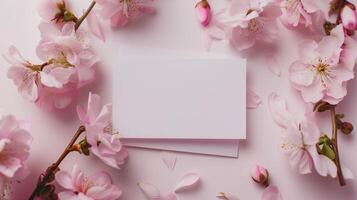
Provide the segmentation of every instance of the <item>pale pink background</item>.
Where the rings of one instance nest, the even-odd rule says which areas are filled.
[[[201,173],[202,181],[199,187],[190,192],[178,195],[179,200],[214,200],[217,193],[221,191],[235,193],[242,199],[259,199],[263,189],[252,183],[249,176],[249,171],[253,164],[260,163],[269,169],[272,177],[271,182],[279,187],[285,200],[315,200],[319,199],[330,200],[350,200],[357,199],[357,183],[348,181],[348,186],[340,188],[335,180],[314,175],[301,176],[289,167],[284,157],[279,151],[279,130],[270,117],[267,107],[267,96],[273,91],[287,98],[291,108],[297,112],[302,110],[302,104],[300,98],[289,85],[286,77],[288,64],[296,57],[296,43],[289,34],[283,34],[279,43],[278,59],[283,69],[283,76],[279,78],[269,72],[260,53],[255,51],[255,56],[248,59],[248,85],[262,97],[264,103],[254,110],[249,110],[247,115],[248,127],[247,140],[241,143],[239,159],[235,159],[183,154],[179,154],[176,168],[172,173],[162,164],[160,151],[130,149],[130,157],[124,170],[119,171],[109,168],[93,157],[84,157],[73,154],[66,159],[60,167],[68,170],[76,161],[88,174],[100,168],[109,171],[113,176],[115,183],[122,186],[124,191],[123,200],[141,200],[145,198],[136,185],[140,181],[148,181],[158,186],[164,192],[171,190],[175,185],[181,175],[189,171],[195,171]],[[107,103],[111,98],[111,63],[116,54],[117,47],[123,44],[143,45],[201,52],[204,51],[202,43],[202,32],[195,21],[193,8],[195,0],[157,0],[158,13],[152,17],[148,17],[140,22],[124,29],[111,30],[107,25],[105,29],[107,40],[105,44],[93,39],[94,48],[102,59],[98,72],[97,81],[80,92],[78,102],[85,103],[87,92],[91,90],[103,96]],[[2,94],[0,101],[1,112],[14,114],[22,119],[26,119],[32,122],[34,139],[31,151],[31,155],[28,165],[32,173],[21,185],[17,185],[14,189],[17,199],[26,199],[35,183],[40,172],[53,161],[57,158],[79,124],[73,106],[66,110],[54,113],[43,112],[32,104],[24,101],[18,94],[13,84],[5,77],[8,65],[4,60],[0,59],[0,70],[1,77],[0,90]],[[37,61],[34,49],[39,38],[37,27],[39,20],[36,11],[37,1],[24,1],[2,0],[0,4],[1,9],[0,18],[0,53],[5,52],[10,44],[17,46],[28,60]],[[350,137],[340,137],[341,160],[357,174],[357,143],[355,133]],[[353,89],[357,87],[357,80],[350,82],[348,95],[338,110],[345,113],[348,119],[357,125],[356,101],[357,97]],[[232,52],[224,42],[213,46],[212,52]],[[88,5],[90,1],[75,1],[80,11]],[[222,6],[226,1],[215,1],[212,7],[217,8]]]

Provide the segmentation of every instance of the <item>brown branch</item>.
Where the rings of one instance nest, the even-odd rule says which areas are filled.
[[[331,115],[332,129],[332,144],[335,155],[335,159],[333,160],[337,168],[337,175],[340,185],[342,186],[346,185],[341,166],[339,155],[337,137],[338,139],[337,131],[337,127],[336,116],[335,107],[332,107],[330,110]]]
[[[79,18],[75,24],[75,30],[77,30],[84,20],[89,14],[94,7],[96,3],[97,2],[93,1],[92,2],[83,15]]]
[[[57,161],[50,166],[49,166],[45,172],[45,173],[40,176],[37,184],[29,199],[30,200],[34,200],[35,198],[41,191],[46,185],[48,183],[52,182],[53,178],[53,175],[59,170],[59,166],[66,156],[71,152],[76,151],[76,148],[73,148],[74,145],[77,140],[81,134],[85,131],[85,127],[84,126],[80,126],[65,149],[60,156]]]

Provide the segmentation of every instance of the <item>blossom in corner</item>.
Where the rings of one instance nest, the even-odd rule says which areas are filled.
[[[354,78],[354,74],[353,69],[357,58],[356,41],[349,37],[345,36],[342,25],[339,25],[331,31],[331,35],[324,37],[318,44],[314,41],[306,41],[300,45],[299,54],[299,59],[291,64],[289,71],[290,75],[290,80],[293,87],[300,91],[303,98],[306,102],[316,103],[321,100],[335,105],[343,99],[347,93],[346,87],[347,81]]]
[[[253,46],[258,42],[267,43],[272,43],[278,36],[278,32],[277,19],[282,13],[279,5],[273,0],[232,0],[227,8],[225,8],[214,16],[218,28],[222,29],[225,33],[226,37],[235,48],[239,51],[251,48]]]
[[[127,24],[136,20],[144,15],[154,13],[155,11],[151,4],[153,0],[96,0],[97,4],[101,7],[98,11],[98,15],[102,18],[106,20],[110,20],[111,26],[114,27],[121,27],[127,25]]]
[[[274,93],[269,96],[269,100],[268,102],[271,115],[276,124],[285,130],[281,136],[282,140],[281,149],[283,153],[287,155],[288,160],[291,166],[296,169],[302,174],[306,174],[311,173],[314,168],[322,176],[330,175],[332,177],[336,177],[337,168],[336,167],[332,160],[323,155],[317,153],[316,145],[319,141],[321,135],[321,132],[314,119],[306,113],[305,116],[302,120],[296,120],[288,109],[285,100],[281,97]]]
[[[122,191],[115,185],[113,185],[113,182],[109,174],[105,172],[98,172],[88,177],[79,169],[77,165],[74,165],[71,172],[60,170],[62,171],[57,172],[55,178],[57,183],[66,190],[58,193],[59,200],[68,200],[72,199],[85,200],[114,200],[118,199],[121,195]]]
[[[19,181],[23,179],[28,173],[25,163],[29,156],[30,145],[32,140],[29,130],[29,124],[26,122],[18,120],[12,115],[1,116],[0,123],[0,150],[1,154],[0,165],[0,195],[7,193],[5,186],[13,181]]]
[[[120,140],[120,137],[118,133],[114,133],[112,129],[112,104],[107,104],[102,107],[100,95],[89,93],[88,105],[86,109],[81,106],[77,106],[77,111],[80,121],[85,125],[86,131],[86,137],[87,141],[91,146],[90,151],[108,165],[114,168],[120,169],[121,165],[124,164],[126,157],[127,159],[128,154],[127,150],[123,146]]]
[[[321,10],[316,3],[315,0],[282,0],[281,3],[282,11],[283,13],[281,17],[281,20],[284,25],[289,28],[296,27],[302,24],[305,28],[306,27],[313,25],[313,20],[314,14],[320,11],[322,11]]]

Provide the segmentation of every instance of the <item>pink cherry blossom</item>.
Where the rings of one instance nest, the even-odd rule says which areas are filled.
[[[347,36],[345,40],[342,24],[331,30],[331,35],[324,37],[318,44],[314,41],[308,41],[301,44],[299,52],[299,59],[291,64],[289,72],[290,72],[290,80],[293,86],[300,91],[302,96],[305,101],[315,103],[321,100],[325,101],[331,104],[336,104],[342,100],[347,93],[346,87],[347,81],[353,78],[354,74],[353,70],[357,56],[357,52],[354,50],[357,42]],[[349,48],[345,48],[346,45]]]
[[[313,17],[313,13],[320,11],[320,10],[315,1],[316,0],[283,0],[281,4],[283,12],[283,13],[281,17],[283,24],[289,28],[296,27],[301,24],[302,25],[306,27],[311,26],[313,22],[312,17]]]
[[[288,109],[285,100],[276,94],[272,93],[269,97],[269,107],[273,120],[281,127],[285,130],[282,136],[282,142],[281,149],[288,157],[289,163],[293,168],[297,168],[300,173],[303,174],[311,173],[313,168],[322,176],[330,175],[332,177],[336,176],[337,169],[334,163],[329,159],[326,156],[318,154],[316,148],[316,143],[318,143],[321,133],[314,119],[311,115],[311,113],[305,113],[305,117],[299,122],[293,116]]]
[[[94,94],[90,93],[89,96],[87,109],[85,110],[82,106],[77,106],[77,112],[80,119],[84,124],[86,128],[87,138],[88,143],[92,145],[90,151],[108,165],[114,168],[120,169],[120,165],[124,164],[125,160],[128,155],[126,150],[120,140],[120,137],[118,133],[114,133],[112,129],[112,104],[101,105],[101,99],[99,95]]]
[[[272,43],[276,39],[278,35],[277,18],[281,15],[281,11],[279,5],[275,1],[271,0],[232,0],[227,8],[224,9],[214,16],[216,21],[216,25],[225,32],[227,38],[233,46],[238,50],[244,50],[252,47],[258,42],[268,43]]]
[[[69,4],[67,0],[42,0],[38,7],[38,12],[41,18],[46,22],[53,22],[61,26],[62,26],[64,22],[72,22],[77,20],[76,16],[71,12],[71,9]]]
[[[17,87],[20,94],[27,100],[35,103],[45,110],[51,110],[54,108],[62,109],[68,106],[72,100],[70,92],[73,88],[70,82],[75,72],[74,68],[63,64],[63,63],[52,60],[44,65],[34,65],[24,59],[15,47],[11,46],[8,52],[3,56],[11,65],[7,74],[8,78],[12,79],[14,83]]]
[[[38,57],[45,62],[52,62],[59,63],[68,67],[68,68],[72,67],[75,71],[74,75],[71,79],[71,82],[77,84],[77,87],[81,87],[93,81],[95,76],[95,73],[93,68],[94,64],[98,62],[98,58],[91,49],[87,38],[85,33],[79,30],[75,31],[75,26],[73,22],[69,22],[65,24],[60,28],[53,24],[49,23],[41,23],[39,27],[41,34],[41,39],[36,49]]]
[[[100,5],[99,16],[106,20],[110,20],[111,26],[116,27],[120,27],[124,26],[133,21],[147,14],[154,13],[155,9],[151,6],[152,0],[124,0],[120,1],[116,0],[95,0]]]
[[[267,169],[266,169],[263,167],[259,165],[255,165],[251,170],[251,176],[254,181],[260,184],[267,185],[268,183],[268,179],[269,175]]]
[[[74,165],[71,172],[65,171],[58,171],[55,178],[58,184],[67,190],[59,193],[58,194],[59,199],[64,200],[116,200],[121,196],[122,192],[117,186],[113,185],[113,182],[109,174],[105,172],[98,172],[88,177],[79,169],[77,165]]]
[[[357,27],[357,20],[356,11],[351,9],[350,7],[346,5],[342,10],[341,15],[342,25],[343,23],[344,28],[351,30],[355,30]]]
[[[0,195],[6,192],[4,186],[12,181],[18,181],[23,179],[28,173],[26,168],[25,163],[29,156],[30,144],[32,140],[29,130],[29,124],[26,122],[18,120],[12,115],[1,116],[0,123],[0,150],[1,154],[0,165]]]

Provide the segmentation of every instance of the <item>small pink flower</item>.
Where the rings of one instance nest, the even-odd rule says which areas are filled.
[[[61,171],[57,172],[56,177],[55,177],[58,184],[67,190],[59,193],[58,194],[59,199],[64,200],[116,200],[121,196],[122,192],[117,186],[113,185],[113,182],[109,174],[105,172],[98,172],[88,177],[85,176],[83,172],[79,169],[77,165],[74,165],[71,172]]]
[[[232,0],[228,7],[224,9],[215,16],[217,22],[216,23],[219,28],[223,29],[226,34],[226,37],[235,48],[239,51],[251,48],[253,46],[258,42],[268,43],[272,43],[276,39],[278,35],[277,18],[281,15],[281,11],[279,5],[275,1],[271,0],[242,0],[244,1]]]
[[[330,36],[325,36],[318,44],[314,41],[309,41],[302,44],[300,46],[299,60],[292,63],[290,67],[290,81],[295,88],[300,91],[302,96],[305,101],[315,103],[321,100],[325,101],[331,104],[336,104],[342,100],[347,93],[346,87],[347,81],[353,78],[354,74],[353,70],[357,56],[357,52],[353,50],[356,42],[347,36],[345,40],[342,24],[333,29]]]
[[[266,186],[267,185],[269,184],[269,174],[267,170],[263,167],[259,165],[256,165],[252,168],[251,172],[251,176],[252,178],[255,182]]]
[[[0,196],[4,191],[4,186],[7,182],[14,181],[18,181],[22,179],[27,175],[27,171],[25,163],[29,156],[30,144],[32,140],[29,130],[29,124],[23,121],[18,120],[13,116],[11,115],[1,116],[0,123],[0,150],[1,154],[0,165]]]
[[[87,136],[86,137],[88,142],[91,146],[90,151],[98,157],[105,163],[110,166],[114,168],[120,169],[120,165],[124,164],[125,160],[128,155],[126,150],[120,140],[120,137],[118,133],[113,133],[112,126],[112,108],[111,104],[101,105],[101,101],[100,96],[90,93],[89,96],[87,109],[85,110],[82,106],[77,106],[77,112],[80,120],[85,124]]]
[[[345,28],[351,30],[355,30],[357,27],[357,20],[356,11],[350,8],[350,6],[346,5],[343,9],[341,13],[341,17],[342,23],[344,27]]]
[[[37,47],[37,56],[45,62],[52,62],[59,63],[68,67],[68,68],[73,67],[75,72],[73,77],[71,77],[71,82],[76,84],[79,88],[93,81],[94,79],[95,73],[93,68],[94,64],[98,62],[98,58],[91,49],[87,38],[85,33],[80,31],[75,31],[74,23],[70,22],[64,24],[62,28],[59,28],[55,25],[50,23],[41,23],[39,27],[41,34],[41,39]]]
[[[96,1],[101,7],[99,11],[99,16],[106,20],[110,20],[112,26],[115,27],[120,27],[124,26],[133,21],[145,15],[146,14],[150,14],[154,12],[156,10],[149,4],[153,1],[151,0],[120,0],[122,1],[114,0],[96,0]]]
[[[51,22],[59,23],[61,26],[63,22],[67,22],[74,21],[77,19],[74,15],[70,10],[68,3],[68,1],[64,0],[42,0],[38,7],[38,12],[40,16],[44,21],[49,22],[53,21]]]
[[[282,13],[281,19],[284,25],[290,28],[292,27],[296,27],[301,24],[306,27],[311,26],[313,22],[312,21],[312,14],[320,10],[315,1],[316,0],[293,0],[285,1],[286,0],[282,1],[283,15]]]
[[[197,3],[195,7],[197,16],[199,22],[202,26],[206,26],[210,23],[211,19],[211,8],[207,0],[201,0],[201,1]]]

